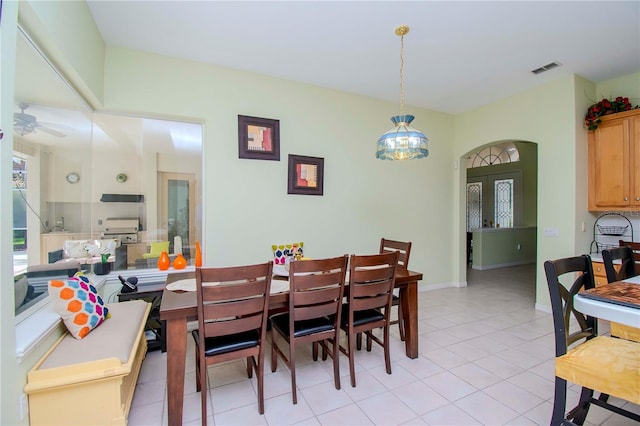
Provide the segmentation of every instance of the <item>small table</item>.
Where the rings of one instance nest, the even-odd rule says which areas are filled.
[[[598,299],[589,298],[579,293],[574,296],[574,308],[581,313],[598,318],[627,325],[633,327],[640,328],[640,308],[636,307],[626,306],[608,300],[604,297]],[[597,289],[601,290],[605,289],[609,286],[619,284],[638,285],[640,289],[640,284],[637,284],[639,277],[635,277],[630,279],[612,283],[597,287]],[[638,298],[637,303],[640,307],[640,298]]]
[[[126,293],[118,293],[118,298],[119,302],[141,299],[151,304],[151,309],[145,327],[145,331],[150,331],[155,335],[154,339],[147,340],[147,344],[148,350],[155,350],[159,349],[163,352],[166,352],[166,322],[160,319],[160,307],[165,286],[165,284],[151,284],[138,286],[138,291]]]

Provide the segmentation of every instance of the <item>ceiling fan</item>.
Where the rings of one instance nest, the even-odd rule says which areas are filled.
[[[26,114],[24,111],[30,106],[24,103],[18,105],[21,110],[19,113],[14,113],[14,119],[13,123],[15,132],[20,135],[23,136],[39,131],[47,133],[57,137],[66,137],[66,134],[60,132],[50,127],[51,126],[57,126],[52,123],[39,122],[34,115]]]

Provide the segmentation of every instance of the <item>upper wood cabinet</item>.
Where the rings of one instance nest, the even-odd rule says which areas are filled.
[[[640,109],[603,116],[602,121],[596,130],[589,132],[588,139],[589,183],[588,206],[590,211],[617,210],[621,211],[640,210],[640,169],[640,136]]]

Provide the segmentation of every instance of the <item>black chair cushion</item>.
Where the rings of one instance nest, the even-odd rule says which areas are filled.
[[[316,333],[333,330],[334,329],[333,320],[328,317],[323,317],[314,319],[298,321],[294,323],[294,337],[299,337]],[[272,324],[280,330],[284,336],[288,336],[290,332],[289,327],[289,313],[282,313],[271,316]]]
[[[356,326],[372,322],[377,321],[383,320],[385,317],[383,313],[378,310],[374,309],[368,309],[370,310],[356,311],[354,313],[354,326]],[[347,304],[343,304],[342,309],[342,317],[341,319],[343,327],[348,325],[348,319],[349,309]]]
[[[259,334],[257,330],[251,330],[246,332],[230,335],[215,337],[210,337],[205,339],[205,356],[211,356],[253,347],[257,346],[259,343]],[[199,343],[199,330],[193,330],[192,333],[197,346]]]

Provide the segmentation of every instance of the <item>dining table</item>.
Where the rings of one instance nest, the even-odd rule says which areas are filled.
[[[574,308],[578,311],[584,314],[601,319],[627,325],[633,327],[640,328],[640,275],[623,280],[610,283],[585,291],[579,293],[574,296]]]
[[[167,377],[168,425],[182,425],[183,411],[184,385],[187,339],[187,322],[197,320],[197,295],[195,291],[185,291],[173,285],[189,281],[195,278],[195,271],[168,274],[160,308],[160,317],[166,324]],[[413,359],[418,358],[418,281],[423,280],[423,274],[403,268],[396,269],[395,286],[399,291],[405,330],[405,352],[407,357]],[[282,283],[274,279],[271,286],[276,288],[278,292],[274,292],[273,287],[269,299],[269,312],[276,312],[288,309],[288,290],[282,288]]]

